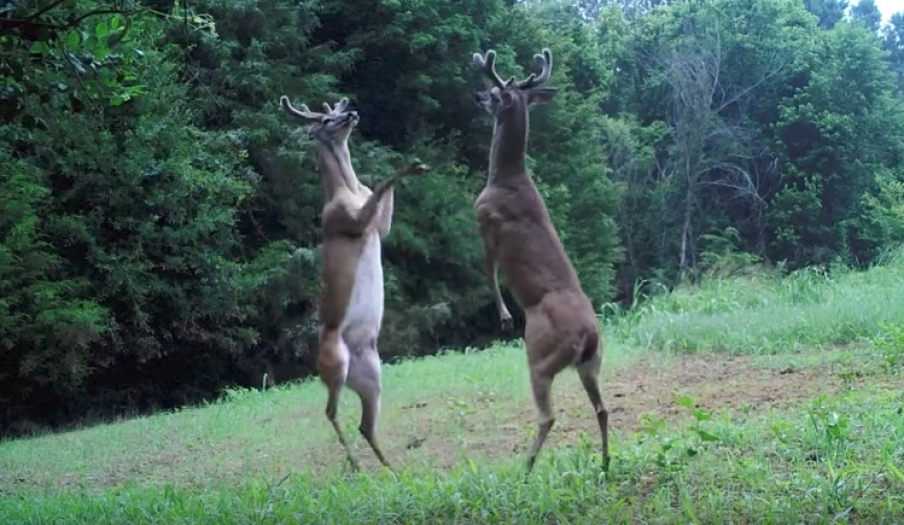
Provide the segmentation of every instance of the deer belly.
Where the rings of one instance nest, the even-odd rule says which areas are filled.
[[[362,252],[356,269],[355,278],[345,317],[342,324],[342,332],[345,339],[363,340],[374,338],[378,335],[383,316],[384,300],[383,271],[381,257],[381,246],[379,236],[373,233],[367,240]]]

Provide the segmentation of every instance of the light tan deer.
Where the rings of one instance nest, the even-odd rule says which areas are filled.
[[[525,341],[533,396],[539,416],[539,430],[527,461],[527,472],[531,471],[537,456],[555,422],[550,399],[551,386],[557,373],[570,366],[575,366],[595,412],[602,437],[603,468],[608,470],[608,411],[601,397],[598,381],[603,343],[593,307],[581,288],[577,275],[552,224],[545,204],[525,166],[529,127],[528,111],[531,105],[547,103],[555,96],[556,88],[541,88],[550,76],[552,61],[550,49],[543,49],[543,54],[534,56],[542,63],[541,72],[519,82],[512,78],[504,82],[495,71],[495,50],[488,50],[484,56],[474,53],[474,64],[490,79],[492,87],[477,94],[477,104],[494,117],[494,129],[490,152],[488,182],[473,205],[484,245],[486,274],[504,330],[512,327],[512,317],[504,303],[497,278],[497,268],[501,270],[515,299],[526,313]]]
[[[384,286],[381,256],[381,242],[390,232],[393,211],[395,176],[379,182],[372,191],[359,181],[352,166],[348,146],[348,137],[359,119],[357,112],[345,110],[349,100],[343,98],[332,108],[324,101],[325,113],[312,112],[304,105],[294,108],[285,95],[279,101],[285,111],[310,123],[308,130],[309,138],[316,140],[319,156],[320,174],[325,192],[325,202],[322,213],[320,332],[317,365],[319,376],[328,389],[326,416],[333,426],[354,470],[359,470],[359,462],[352,453],[345,435],[336,418],[340,395],[345,384],[359,395],[362,405],[362,415],[359,430],[382,463],[391,469],[377,442],[376,429],[381,406],[381,363],[377,347],[384,309]],[[424,165],[409,167],[407,173],[421,173]]]

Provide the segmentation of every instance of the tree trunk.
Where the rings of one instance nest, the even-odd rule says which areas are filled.
[[[691,244],[692,226],[691,222],[692,216],[692,211],[691,196],[689,193],[686,198],[683,228],[682,227],[681,245],[679,261],[679,282],[684,283],[687,277],[687,270],[689,266]]]

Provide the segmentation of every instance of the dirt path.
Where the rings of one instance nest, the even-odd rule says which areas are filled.
[[[711,355],[687,356],[656,362],[647,357],[615,373],[603,373],[602,380],[606,400],[610,413],[610,428],[621,433],[637,432],[647,414],[674,424],[682,424],[692,420],[688,410],[673,401],[680,396],[700,398],[696,406],[715,413],[726,409],[758,411],[787,407],[818,396],[836,394],[843,385],[838,364],[818,364],[806,367],[763,367],[748,356]],[[522,399],[506,408],[495,407],[494,415],[479,407],[469,419],[463,438],[455,438],[431,431],[429,419],[424,419],[424,434],[413,440],[409,437],[409,448],[413,442],[431,449],[426,455],[414,454],[391,445],[390,454],[403,464],[411,460],[431,459],[447,467],[457,463],[462,453],[472,456],[497,456],[526,452],[537,419],[531,401]],[[575,443],[584,431],[595,440],[598,430],[585,394],[575,379],[564,374],[554,387],[554,401],[558,421],[546,444],[551,448]],[[406,407],[413,424],[428,417],[426,404]],[[878,377],[859,377],[851,387],[857,388],[867,381],[875,383]],[[395,441],[403,437],[397,434],[389,438]],[[467,440],[466,451],[461,445],[463,439]]]
[[[687,409],[674,403],[676,396],[685,395],[700,398],[697,407],[712,411],[746,406],[753,410],[766,410],[788,406],[805,399],[836,392],[842,383],[838,375],[830,372],[829,365],[798,369],[755,366],[749,356],[734,357],[715,354],[702,357],[689,357],[678,359],[666,370],[650,373],[650,362],[642,363],[611,379],[607,389],[611,394],[612,416],[618,428],[631,431],[638,430],[640,416],[655,411],[660,418],[668,420],[689,419]]]

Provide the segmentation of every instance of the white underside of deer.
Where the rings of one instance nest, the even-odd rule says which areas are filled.
[[[355,273],[355,277],[347,312],[340,329],[346,339],[356,342],[363,342],[370,338],[375,338],[379,334],[384,310],[384,287],[381,251],[381,241],[378,233],[374,231],[366,236],[361,254]]]
[[[382,322],[384,307],[384,286],[380,235],[375,231],[366,236],[361,255],[358,261],[348,307],[339,329],[341,336],[343,354],[347,360],[344,373],[346,383],[354,392],[380,392],[380,359],[376,346],[371,344],[377,342]],[[375,403],[375,413],[379,412],[379,395]],[[359,349],[354,352],[349,349]]]
[[[601,361],[602,339],[593,306],[582,290],[576,273],[552,224],[545,204],[525,166],[525,160],[529,128],[528,110],[531,105],[548,103],[555,94],[555,89],[538,87],[548,79],[552,65],[551,52],[546,48],[538,57],[544,66],[539,76],[535,74],[520,82],[501,80],[494,68],[495,52],[489,49],[484,57],[474,53],[474,64],[493,82],[491,88],[476,95],[478,104],[495,118],[487,185],[475,201],[474,208],[484,246],[486,275],[504,328],[511,327],[512,318],[503,301],[497,278],[497,268],[504,274],[515,299],[525,311],[526,323],[524,339],[530,371],[530,383],[539,419],[539,428],[527,461],[529,472],[555,421],[550,396],[553,380],[559,372],[570,366],[575,367],[596,415],[602,439],[603,468],[608,470],[608,414],[597,384]]]

